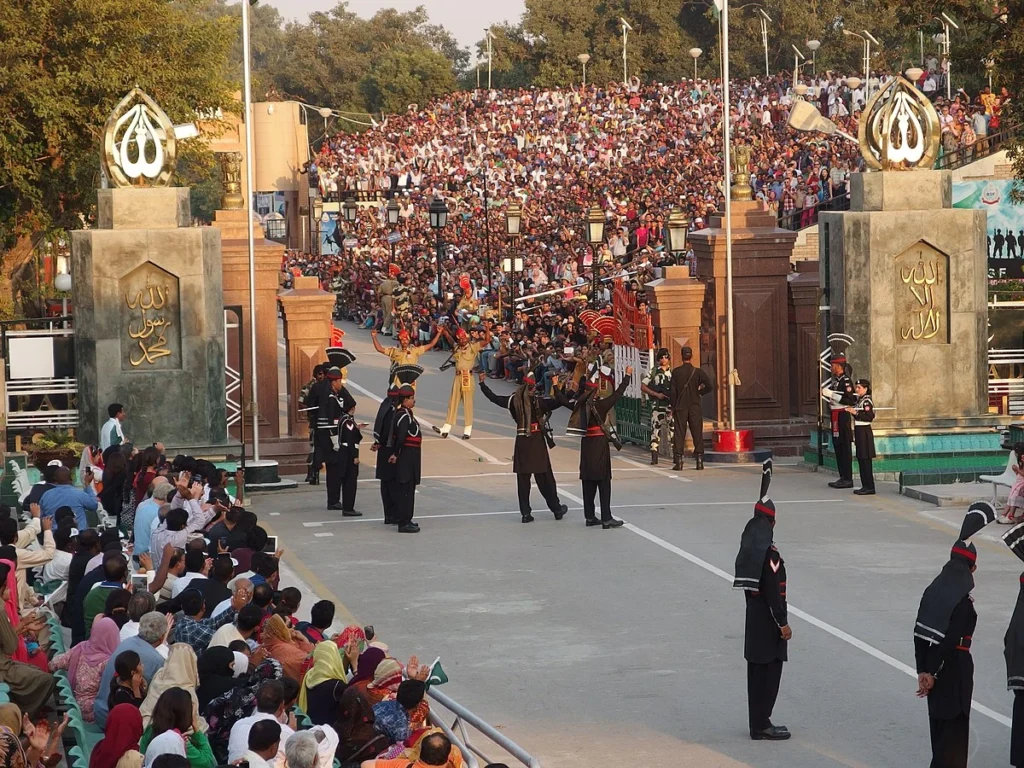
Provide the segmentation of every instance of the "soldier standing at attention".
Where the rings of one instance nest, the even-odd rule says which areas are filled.
[[[672,409],[674,423],[673,470],[678,471],[682,469],[686,432],[689,427],[694,447],[693,453],[697,470],[704,470],[703,415],[701,405],[701,397],[711,390],[711,381],[705,372],[692,364],[692,349],[687,346],[681,349],[683,364],[673,369],[671,377],[669,403]]]
[[[484,323],[484,339],[480,342],[471,342],[467,333],[461,327],[456,330],[454,340],[446,327],[441,326],[441,332],[454,348],[452,355],[455,366],[455,374],[445,422],[441,428],[433,427],[443,438],[447,438],[456,420],[459,401],[464,402],[464,413],[465,425],[462,439],[467,440],[471,437],[473,418],[473,396],[474,390],[472,372],[482,348],[491,342],[491,321],[487,319]]]
[[[413,414],[415,403],[415,391],[411,384],[403,384],[398,393],[398,405],[395,417],[391,456],[387,459],[395,468],[395,474],[392,483],[392,496],[399,533],[419,533],[420,527],[413,521],[415,501],[415,489],[421,478],[421,449],[422,437],[420,424]]]
[[[830,359],[832,378],[821,390],[823,399],[829,404],[831,420],[833,448],[835,453],[839,479],[828,483],[829,487],[840,489],[853,488],[852,469],[853,458],[852,445],[854,438],[854,417],[845,408],[857,405],[857,398],[849,373],[845,355],[835,355]]]
[[[670,416],[670,392],[671,370],[670,353],[666,348],[657,349],[655,366],[641,384],[641,391],[649,397],[651,406],[651,439],[650,443],[651,465],[656,466],[658,462],[662,427],[668,416],[669,442],[674,444],[674,421]]]
[[[319,485],[319,476],[322,460],[318,457],[315,437],[318,405],[315,392],[317,384],[324,380],[325,364],[318,364],[313,369],[313,379],[304,386],[300,394],[300,400],[306,413],[309,429],[309,451],[307,457],[307,474],[305,480],[310,485]]]
[[[387,278],[383,279],[376,290],[381,304],[383,317],[381,331],[390,337],[393,333],[394,319],[395,293],[399,283],[393,278],[401,271],[397,264],[389,264]]]

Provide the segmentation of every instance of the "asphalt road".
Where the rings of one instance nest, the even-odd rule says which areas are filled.
[[[929,758],[926,707],[914,694],[912,627],[921,593],[946,560],[964,510],[931,507],[900,497],[893,484],[880,484],[880,495],[867,500],[827,488],[827,478],[794,465],[777,465],[771,493],[778,509],[776,541],[787,562],[793,640],[773,721],[789,726],[794,739],[782,743],[752,742],[747,736],[742,594],[730,588],[739,537],[759,490],[759,467],[712,467],[695,473],[689,460],[682,473],[648,467],[645,453],[628,447],[614,457],[613,506],[628,525],[610,532],[582,525],[577,442],[559,435],[552,457],[560,492],[571,513],[556,523],[534,490],[534,524],[520,524],[511,464],[514,430],[511,418],[477,394],[473,440],[440,439],[427,429],[416,513],[422,533],[402,536],[383,524],[377,483],[372,480],[373,453],[366,449],[357,506],[366,516],[349,520],[327,511],[323,486],[256,498],[256,509],[279,535],[296,572],[362,622],[371,624],[399,657],[440,658],[452,681],[442,689],[533,754],[545,767],[780,766],[796,768],[926,765]],[[1021,564],[997,539],[1003,530],[993,526],[978,537],[979,565],[975,594],[980,619],[973,646],[977,670],[971,733],[972,765],[1007,766],[1011,696],[1006,690],[1001,641],[1017,595]],[[359,419],[371,423],[385,385],[388,360],[373,351],[366,334],[346,325],[345,344],[359,356],[348,372]],[[452,372],[439,373],[442,353],[430,353],[418,392],[418,418],[442,424]],[[562,436],[567,413],[562,410],[553,421]],[[496,391],[511,392],[511,385],[495,382]]]

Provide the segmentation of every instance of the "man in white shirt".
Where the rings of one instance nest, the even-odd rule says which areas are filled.
[[[271,768],[278,754],[282,735],[282,729],[279,723],[272,720],[261,720],[253,725],[249,732],[248,737],[247,749],[240,758],[251,768]]]
[[[110,418],[102,427],[100,433],[100,444],[101,450],[104,450],[112,445],[120,445],[127,442],[120,423],[125,419],[126,415],[122,404],[115,403],[108,406],[108,414]]]
[[[256,710],[253,715],[239,720],[232,726],[229,737],[228,754],[228,763],[234,763],[242,758],[248,747],[250,731],[255,723],[262,720],[270,720],[279,724],[281,729],[280,744],[278,758],[280,766],[284,764],[283,748],[296,729],[296,721],[294,713],[289,713],[286,722],[281,722],[285,712],[284,689],[283,684],[277,680],[272,680],[263,684],[257,693]]]
[[[184,591],[193,580],[206,578],[209,568],[209,563],[203,550],[187,549],[185,556],[185,573],[176,579],[171,592],[172,598],[177,597]]]
[[[73,556],[69,549],[71,545],[71,540],[77,533],[76,529],[60,528],[53,535],[56,548],[53,554],[53,558],[42,567],[41,578],[43,583],[54,581],[68,581],[70,564]]]

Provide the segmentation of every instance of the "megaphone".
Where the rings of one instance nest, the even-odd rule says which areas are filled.
[[[832,122],[826,118],[809,102],[805,100],[798,100],[793,103],[788,121],[788,125],[793,129],[804,132],[820,132],[826,135],[837,135],[855,143],[859,143],[856,138],[842,131]]]

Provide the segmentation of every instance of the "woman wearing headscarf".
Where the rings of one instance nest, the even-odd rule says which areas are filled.
[[[0,767],[5,768],[45,768],[56,764],[61,759],[56,750],[68,722],[67,714],[56,729],[51,730],[47,722],[36,726],[25,714],[17,723],[13,719],[16,708],[9,705],[4,709],[0,727]],[[27,747],[22,745],[21,735],[27,740]]]
[[[138,708],[128,704],[121,704],[114,707],[109,713],[107,718],[104,738],[100,740],[94,748],[90,757],[88,768],[140,768],[144,758],[139,749],[139,742],[143,732],[142,718]]]
[[[265,682],[282,679],[283,671],[279,662],[274,659],[266,659],[258,664],[241,680],[240,684],[225,694],[212,700],[207,706],[205,714],[209,727],[207,734],[214,753],[220,763],[227,763],[230,731],[235,722],[251,715],[255,710],[258,689]]]
[[[72,690],[81,710],[84,719],[89,722],[94,722],[93,708],[95,699],[99,692],[100,680],[106,665],[119,643],[119,629],[113,619],[98,615],[94,620],[89,639],[74,646],[70,651],[54,656],[48,665],[51,671],[62,669],[68,670]]]
[[[4,603],[4,610],[0,612],[0,680],[9,686],[11,700],[31,716],[35,716],[50,696],[55,686],[55,681],[52,675],[28,663],[28,655],[23,637],[17,633],[18,617],[13,608],[11,589],[14,569],[11,561],[0,561],[0,595]]]
[[[194,719],[198,730],[205,732],[207,728],[206,722],[199,714],[198,700],[196,692],[199,686],[199,678],[196,655],[192,647],[184,643],[176,643],[171,646],[167,661],[153,677],[150,683],[145,700],[140,708],[144,725],[148,727],[153,716],[154,709],[162,694],[171,688],[181,688],[189,694],[193,701]]]
[[[34,666],[45,672],[49,671],[46,654],[36,648],[30,652],[27,646],[26,636],[34,636],[46,627],[46,623],[40,614],[30,618],[22,618],[19,611],[16,556],[13,547],[0,549],[1,554],[5,549],[10,552],[10,559],[0,559],[0,584],[6,587],[1,593],[4,605],[4,612],[19,638],[20,649],[17,660]]]
[[[346,674],[353,673],[358,659],[358,655],[361,650],[366,648],[367,640],[365,630],[357,625],[348,625],[333,639],[342,654],[342,661]]]
[[[376,755],[391,744],[387,738],[375,730],[374,705],[384,700],[396,691],[402,679],[401,665],[396,660],[385,658],[384,651],[377,648],[369,648],[359,657],[357,672],[341,697],[336,728],[339,738],[338,756],[343,761],[355,762]],[[367,673],[373,662],[377,662],[372,675]]]
[[[303,679],[303,665],[313,648],[312,644],[300,633],[288,628],[281,616],[275,614],[268,619],[264,625],[262,633],[262,644],[267,654],[281,663],[286,676],[291,677],[301,683]]]
[[[206,650],[198,659],[197,666],[200,682],[197,692],[199,711],[203,713],[210,701],[226,693],[236,686],[240,682],[234,677],[235,654],[226,647],[213,647]]]
[[[347,686],[342,657],[337,645],[331,641],[325,641],[316,645],[312,658],[314,663],[306,674],[301,687],[298,700],[299,707],[308,715],[315,725],[333,725],[338,718],[340,700]]]
[[[162,755],[168,754],[186,757],[191,768],[214,768],[217,762],[205,733],[205,722],[201,722],[194,710],[194,700],[185,689],[173,686],[166,689],[157,701],[153,710],[151,723],[145,729],[140,739],[140,748],[144,751],[146,768],[151,768],[156,759]]]

